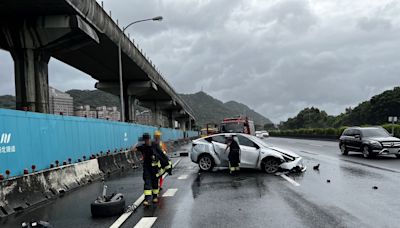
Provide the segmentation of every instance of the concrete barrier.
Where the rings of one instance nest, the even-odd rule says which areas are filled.
[[[101,172],[99,168],[98,161],[95,159],[90,160],[74,164],[63,166],[13,178],[0,182],[0,217],[6,216],[43,202],[49,199],[55,198],[82,185],[89,183],[101,177]]]
[[[120,171],[124,169],[138,168],[141,164],[141,154],[130,149],[124,151],[106,154],[85,161],[49,169],[21,176],[10,178],[0,182],[0,217],[4,217],[30,207],[61,196],[66,193],[79,187],[97,180],[105,174],[109,174]],[[171,149],[170,157],[180,145],[184,144],[188,140],[179,140],[177,141],[171,141],[167,142],[168,149]]]

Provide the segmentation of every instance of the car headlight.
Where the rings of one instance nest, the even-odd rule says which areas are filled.
[[[382,147],[381,143],[377,141],[372,141],[370,142],[371,146],[377,147],[381,148],[379,147]]]

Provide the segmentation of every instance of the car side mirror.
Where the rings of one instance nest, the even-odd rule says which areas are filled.
[[[357,134],[354,136],[356,139],[361,139],[361,135]]]

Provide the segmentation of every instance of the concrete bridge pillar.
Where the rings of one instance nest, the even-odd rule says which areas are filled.
[[[192,123],[191,118],[189,115],[188,124],[188,129],[187,130],[191,131],[192,129]]]
[[[78,17],[70,15],[54,15],[50,16],[29,17],[28,19],[10,18],[0,20],[0,44],[1,48],[9,51],[14,61],[16,97],[16,108],[20,110],[26,110],[44,113],[49,113],[48,65],[51,55],[55,53],[67,52],[90,42],[93,40],[98,42],[98,37],[88,24]]]
[[[186,120],[185,119],[181,119],[179,122],[180,128],[180,130],[186,131]]]
[[[161,125],[160,123],[161,111],[159,107],[158,106],[157,101],[153,101],[153,106],[151,107],[152,115],[152,124],[156,126],[160,126]]]
[[[48,76],[48,64],[50,57],[50,55],[44,51],[30,48],[15,48],[10,51],[14,62],[15,79],[16,101],[16,110],[26,110],[44,113],[49,113],[49,99]]]
[[[169,126],[167,127],[171,128],[175,128],[175,115],[174,111],[170,111],[168,116],[168,120]]]

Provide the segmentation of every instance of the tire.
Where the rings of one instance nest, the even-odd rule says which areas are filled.
[[[105,202],[101,202],[97,200],[91,203],[91,212],[93,217],[108,217],[122,214],[125,210],[125,200],[122,195],[123,194],[117,194],[121,196],[122,197],[112,197],[109,201]]]
[[[345,144],[343,142],[340,146],[341,154],[344,155],[348,155],[348,151],[349,153],[348,149],[347,149]]]
[[[198,162],[200,170],[203,171],[207,172],[212,171],[215,165],[213,158],[209,155],[208,154],[204,154],[199,157]]]
[[[396,156],[395,154],[396,158],[400,159],[400,154],[396,154]]]
[[[369,147],[366,145],[365,144],[362,148],[362,153],[365,159],[366,158],[371,158],[372,156],[372,154]]]
[[[276,173],[279,169],[279,165],[280,166],[282,162],[278,159],[277,158],[269,157],[270,158],[265,158],[262,162],[262,163],[261,167],[264,172],[268,174],[272,174]]]

